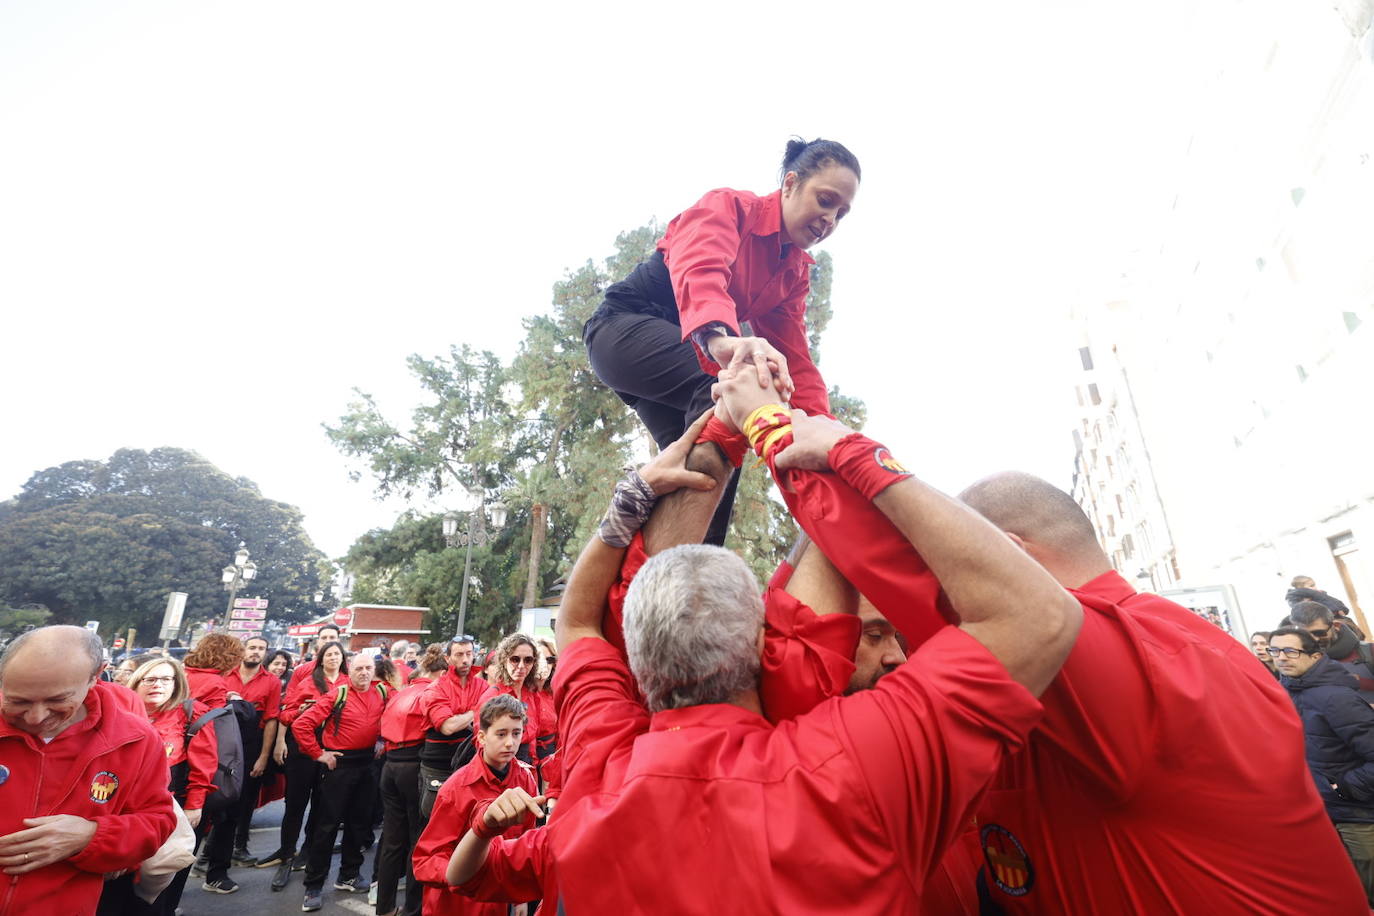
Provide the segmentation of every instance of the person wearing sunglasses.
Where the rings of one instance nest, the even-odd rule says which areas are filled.
[[[1361,640],[1357,632],[1342,619],[1337,619],[1330,608],[1317,601],[1301,601],[1291,609],[1291,624],[1305,630],[1315,639],[1324,654],[1347,669],[1356,678],[1358,691],[1366,703],[1374,704],[1374,646]]]
[[[475,716],[489,698],[503,694],[513,696],[522,703],[528,717],[516,757],[524,762],[533,765],[535,758],[534,742],[539,733],[538,717],[541,704],[534,698],[540,687],[538,648],[529,636],[517,633],[505,637],[498,645],[496,651],[494,679],[482,696],[473,711]]]
[[[1328,813],[1360,877],[1370,904],[1374,906],[1374,709],[1359,695],[1356,678],[1343,666],[1324,653],[1318,641],[1308,629],[1287,627],[1273,631],[1268,649],[1303,723],[1308,764]]]

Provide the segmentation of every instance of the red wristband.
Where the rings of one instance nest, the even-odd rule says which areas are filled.
[[[840,440],[831,449],[828,458],[831,468],[847,483],[871,501],[891,485],[912,476],[891,454],[885,446],[859,433],[851,433]]]
[[[479,805],[475,808],[470,829],[481,840],[491,840],[499,837],[502,831],[488,827],[485,821],[485,812],[490,806],[490,802]]]
[[[715,444],[721,449],[729,463],[736,468],[741,466],[744,454],[749,450],[749,444],[745,434],[733,432],[713,414],[695,442],[699,443],[710,442]]]

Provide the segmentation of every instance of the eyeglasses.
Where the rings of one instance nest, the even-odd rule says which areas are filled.
[[[1291,658],[1295,658],[1300,655],[1311,654],[1300,649],[1291,647],[1268,647],[1266,650],[1270,656],[1276,657],[1282,654],[1286,657]]]
[[[1322,629],[1313,629],[1307,631],[1315,638],[1320,639],[1326,637],[1330,632],[1330,628],[1326,628]]]
[[[176,679],[174,676],[165,676],[161,677],[143,677],[139,683],[153,685],[160,684],[169,685],[175,683]]]
[[[512,664],[521,665],[533,665],[535,659],[531,656],[512,656],[509,660]]]

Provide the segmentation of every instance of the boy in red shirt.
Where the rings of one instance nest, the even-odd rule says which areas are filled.
[[[533,769],[515,757],[522,740],[527,718],[523,704],[507,693],[489,698],[481,707],[477,737],[481,752],[448,779],[438,793],[431,817],[415,848],[413,862],[415,878],[425,884],[423,910],[426,916],[507,916],[506,903],[481,903],[460,895],[450,889],[448,878],[449,864],[454,851],[476,812],[508,789],[519,788],[532,797],[538,792]],[[533,826],[535,815],[531,812],[518,823],[505,829],[500,836],[514,838]]]

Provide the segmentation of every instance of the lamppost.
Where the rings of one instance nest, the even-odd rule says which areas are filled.
[[[224,567],[222,571],[222,581],[225,590],[229,592],[229,598],[226,610],[225,619],[230,619],[237,594],[241,587],[247,582],[255,578],[257,574],[257,566],[249,558],[251,553],[241,545],[234,558],[234,564]]]
[[[484,545],[492,538],[492,533],[487,530],[485,522],[488,507],[482,504],[468,514],[467,531],[459,532],[459,515],[451,511],[443,516],[443,532],[447,547],[466,546],[466,555],[456,635],[464,635],[468,589],[471,576],[471,562],[473,544]],[[494,530],[498,530],[504,526],[507,516],[507,507],[501,503],[495,503],[490,506],[491,522]]]

